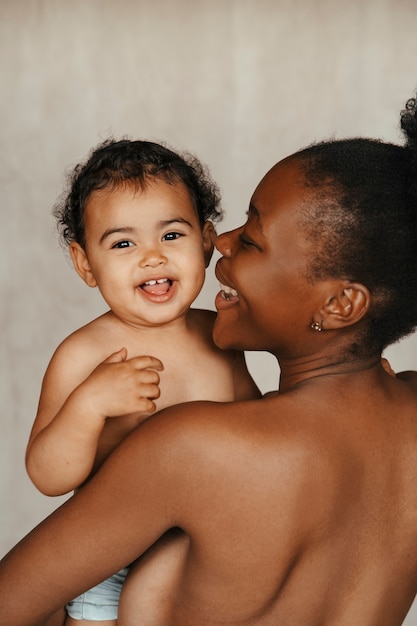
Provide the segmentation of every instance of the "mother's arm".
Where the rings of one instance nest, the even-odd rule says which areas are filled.
[[[174,444],[181,408],[174,407],[143,423],[117,448],[94,478],[80,491],[26,536],[0,563],[0,623],[9,626],[45,626],[47,619],[74,597],[135,560],[168,529],[177,525],[177,508],[180,504],[180,484],[185,471],[184,464],[181,460],[181,436],[178,445]]]

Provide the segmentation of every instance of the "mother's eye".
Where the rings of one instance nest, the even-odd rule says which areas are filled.
[[[258,246],[245,235],[244,234],[240,234],[239,236],[239,240],[241,244],[244,248],[252,248],[259,249]]]

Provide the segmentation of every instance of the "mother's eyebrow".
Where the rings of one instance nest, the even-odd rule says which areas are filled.
[[[252,202],[250,202],[249,207],[247,213],[248,218],[253,218],[256,222],[258,228],[262,235],[264,234],[263,230],[262,219],[260,212]]]
[[[249,207],[247,213],[247,215],[252,215],[258,218],[258,219],[260,218],[260,214],[258,210],[255,205],[251,202],[250,201]]]

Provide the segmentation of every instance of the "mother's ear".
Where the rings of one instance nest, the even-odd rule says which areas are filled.
[[[367,287],[360,283],[347,283],[330,296],[320,312],[323,323],[323,328],[327,330],[340,328],[352,325],[358,322],[365,316],[369,309],[371,300],[370,292]]]
[[[213,223],[210,221],[206,221],[203,226],[202,232],[203,238],[203,246],[205,262],[205,267],[207,268],[211,260],[214,249],[214,244],[216,237],[216,232]]]

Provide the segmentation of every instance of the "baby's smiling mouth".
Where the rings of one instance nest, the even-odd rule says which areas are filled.
[[[160,278],[162,279],[149,280],[140,285],[141,289],[147,293],[154,295],[163,295],[167,293],[172,285],[172,280],[167,278]]]

